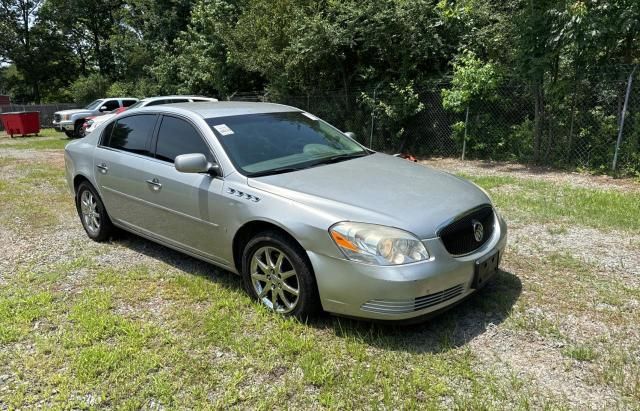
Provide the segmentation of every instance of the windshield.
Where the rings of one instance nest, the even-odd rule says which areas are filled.
[[[103,100],[101,99],[94,101],[85,107],[86,110],[94,110],[99,107],[99,106]]]
[[[233,116],[207,119],[207,123],[211,126],[232,162],[247,176],[258,176],[298,170],[332,162],[341,161],[369,154],[367,150],[327,123],[307,113],[297,112],[282,112]]]
[[[145,100],[141,100],[130,106],[129,105],[129,109],[133,109],[136,108],[143,106],[146,102]]]

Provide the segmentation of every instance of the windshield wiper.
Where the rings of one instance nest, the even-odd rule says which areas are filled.
[[[301,170],[307,167],[279,167],[281,168],[277,168],[258,172],[253,173],[247,176],[251,177],[255,177],[266,176],[270,175],[286,173]]]
[[[355,158],[366,156],[371,153],[364,151],[363,152],[343,154],[341,154],[325,157],[314,162],[309,166],[311,167],[319,165],[336,163],[342,161],[350,159]]]
[[[257,177],[299,171],[319,165],[335,163],[353,158],[363,157],[372,153],[365,151],[364,152],[341,154],[327,157],[302,165],[298,167],[286,166],[258,172],[248,175],[248,177]]]

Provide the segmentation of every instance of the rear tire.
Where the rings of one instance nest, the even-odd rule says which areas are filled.
[[[257,235],[246,244],[242,257],[242,276],[245,289],[249,295],[260,302],[269,309],[283,315],[292,316],[302,321],[315,316],[321,311],[321,305],[314,274],[305,252],[295,241],[276,231],[265,231]]]
[[[102,242],[108,239],[114,233],[115,229],[107,213],[103,203],[96,191],[88,181],[84,181],[79,186],[77,190],[75,199],[77,211],[84,229],[88,236],[93,240],[97,242]]]

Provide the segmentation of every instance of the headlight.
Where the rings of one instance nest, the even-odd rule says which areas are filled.
[[[62,120],[67,121],[65,120],[69,120],[71,115],[70,114],[66,114],[62,116]]]
[[[429,259],[429,254],[422,242],[411,233],[395,228],[371,224],[348,222],[341,222],[332,226],[329,231],[332,238],[338,247],[348,259],[365,263],[388,266],[412,263]]]

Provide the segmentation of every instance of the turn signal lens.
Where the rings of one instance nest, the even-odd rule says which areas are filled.
[[[331,227],[329,231],[332,238],[345,257],[351,260],[378,265],[401,265],[430,259],[429,254],[424,245],[415,235],[400,229],[372,224],[348,222],[340,222]]]

